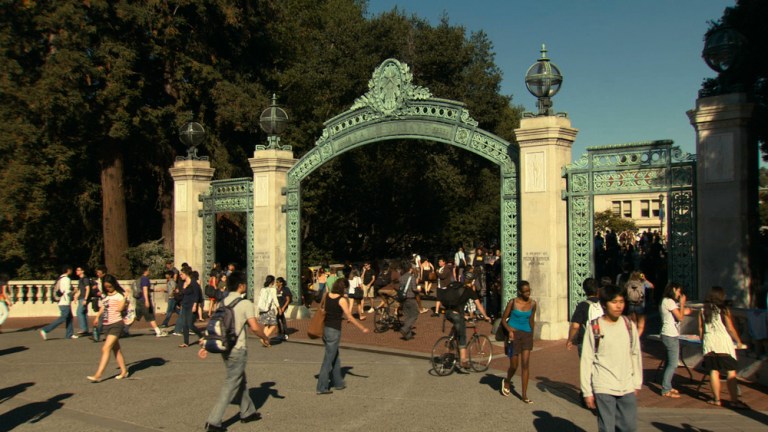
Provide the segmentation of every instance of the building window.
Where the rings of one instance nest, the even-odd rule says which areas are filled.
[[[613,215],[618,216],[622,215],[621,214],[621,201],[612,201],[612,211]]]
[[[653,200],[652,203],[653,212],[653,216],[654,218],[658,218],[660,214],[660,201],[658,200]]]
[[[623,216],[626,218],[632,218],[632,202],[630,201],[624,201],[623,204]]]
[[[641,217],[644,218],[649,218],[650,216],[650,201],[648,200],[642,200],[640,201],[641,207],[640,209],[641,213]]]

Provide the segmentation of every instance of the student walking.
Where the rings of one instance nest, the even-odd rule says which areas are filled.
[[[598,430],[602,432],[637,431],[637,400],[636,396],[642,385],[642,373],[641,352],[638,334],[635,324],[622,314],[625,306],[625,298],[622,290],[614,285],[608,285],[600,288],[599,297],[606,314],[592,321],[584,337],[580,368],[580,385],[587,408],[597,409]]]
[[[316,389],[318,395],[332,393],[331,383],[336,390],[343,390],[346,386],[341,371],[339,352],[339,348],[341,336],[342,321],[344,317],[364,333],[369,333],[369,330],[353,317],[348,300],[343,297],[348,285],[347,279],[336,279],[325,297],[325,307],[326,313],[324,326],[323,339],[325,347],[325,352],[318,378]]]
[[[502,383],[501,393],[505,396],[509,396],[512,387],[511,380],[520,364],[522,366],[521,373],[522,390],[521,400],[528,405],[533,403],[527,396],[530,367],[530,354],[533,347],[533,334],[535,327],[535,315],[537,307],[536,301],[531,298],[531,287],[527,281],[519,281],[517,289],[517,297],[509,302],[502,316],[502,325],[506,328],[508,336],[505,345],[505,351],[510,360],[506,379]]]
[[[71,308],[71,303],[73,299],[78,293],[73,291],[70,277],[72,273],[72,266],[66,265],[62,267],[62,273],[58,278],[53,288],[53,292],[55,296],[59,296],[58,305],[60,312],[60,316],[54,321],[40,330],[40,334],[43,340],[47,340],[47,335],[61,324],[64,323],[66,327],[65,339],[76,339],[79,337],[74,334],[72,313]]]
[[[237,340],[229,353],[223,353],[222,358],[226,372],[226,377],[219,396],[208,417],[205,427],[206,431],[213,432],[219,432],[226,431],[226,427],[222,426],[222,420],[227,407],[231,402],[239,401],[240,423],[247,423],[261,419],[261,414],[257,412],[247,388],[247,381],[245,373],[247,362],[247,336],[245,332],[247,328],[264,342],[268,343],[269,338],[263,331],[256,318],[253,303],[249,300],[241,298],[247,291],[246,277],[243,272],[235,271],[227,277],[227,295],[222,301],[223,306],[230,306],[235,303],[233,307],[234,323],[234,329],[237,334]],[[207,355],[206,350],[202,347],[198,355],[204,359]]]
[[[699,333],[702,338],[703,354],[702,367],[709,372],[713,398],[707,402],[712,405],[721,406],[720,393],[721,388],[720,371],[727,371],[727,384],[731,400],[731,407],[738,409],[749,409],[739,398],[736,373],[737,365],[736,353],[733,342],[737,342],[739,348],[745,348],[733,324],[730,311],[725,302],[725,290],[719,286],[713,286],[707,296],[704,303],[703,313],[699,315]]]
[[[103,287],[105,291],[105,295],[101,303],[101,306],[93,323],[94,327],[98,326],[100,321],[102,325],[102,333],[106,338],[102,347],[100,361],[97,370],[95,374],[86,378],[92,382],[96,383],[100,382],[109,360],[110,353],[113,353],[121,373],[114,378],[119,380],[127,378],[129,373],[126,367],[125,361],[119,341],[124,325],[122,316],[127,304],[124,294],[117,290],[118,284],[116,279],[110,275],[105,275],[103,282]]]
[[[198,297],[200,293],[199,285],[193,276],[194,272],[190,267],[184,267],[181,272],[181,277],[183,282],[182,289],[183,296],[181,302],[181,314],[179,319],[182,321],[183,343],[179,345],[179,348],[185,348],[189,346],[189,333],[191,329],[199,338],[202,338],[202,333],[194,324],[194,317],[197,311],[198,303]]]
[[[678,365],[680,345],[679,344],[679,326],[685,315],[690,315],[690,308],[685,307],[686,297],[682,292],[682,286],[678,283],[674,282],[670,282],[665,289],[664,296],[659,308],[662,321],[661,338],[666,350],[666,360],[662,383],[661,397],[680,398],[679,392],[672,387],[672,380]]]

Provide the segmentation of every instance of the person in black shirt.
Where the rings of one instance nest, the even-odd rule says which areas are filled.
[[[278,336],[284,340],[288,340],[287,327],[287,323],[285,315],[285,311],[292,301],[292,294],[290,290],[286,285],[286,280],[282,277],[278,277],[276,280],[276,291],[278,302],[278,313],[277,317],[278,325]]]
[[[470,271],[464,273],[464,288],[456,304],[450,305],[444,304],[446,311],[445,316],[453,325],[457,333],[460,355],[460,366],[465,369],[469,369],[467,350],[466,326],[463,313],[466,303],[472,300],[486,321],[488,320],[487,314],[476,292],[472,287],[475,277],[475,275]],[[446,289],[455,289],[452,285]],[[459,282],[455,282],[450,285],[459,284]]]

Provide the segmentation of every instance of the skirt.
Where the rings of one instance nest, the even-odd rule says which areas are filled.
[[[265,312],[259,312],[258,323],[264,326],[273,326],[277,325],[277,320],[276,313],[273,309]]]
[[[708,372],[715,370],[723,372],[728,371],[736,371],[738,366],[737,360],[732,357],[728,354],[710,352],[703,357],[701,365],[704,370]]]

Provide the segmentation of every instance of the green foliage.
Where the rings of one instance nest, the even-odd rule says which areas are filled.
[[[172,180],[167,172],[177,155],[186,153],[177,136],[178,127],[191,120],[201,122],[209,133],[199,153],[209,156],[218,178],[251,176],[248,160],[255,144],[265,142],[264,134],[249,134],[274,92],[292,120],[281,142],[292,145],[297,158],[309,151],[322,132],[323,122],[344,111],[365,91],[373,69],[391,56],[409,64],[417,84],[429,88],[435,96],[463,101],[481,127],[511,141],[522,110],[512,105],[512,97],[500,94],[501,72],[495,64],[492,44],[483,32],[469,34],[446,17],[436,26],[396,10],[368,17],[363,0],[275,1],[205,0],[126,2],[62,0],[54,2],[0,2],[0,121],[5,127],[0,143],[0,269],[19,277],[51,276],[62,262],[102,265],[112,227],[103,226],[104,214],[127,223],[128,245],[139,245],[167,234],[171,222],[161,217],[172,209]],[[426,255],[452,250],[458,243],[491,242],[499,235],[499,168],[479,157],[437,142],[394,141],[368,145],[329,162],[303,183],[302,217],[305,259],[338,260],[403,255],[417,249]],[[118,183],[125,195],[125,212],[113,215],[115,200],[105,182]],[[122,178],[105,178],[104,170],[120,161],[125,168]],[[144,260],[131,250],[127,255],[135,262]]]
[[[126,250],[125,254],[129,261],[132,277],[137,277],[141,275],[141,268],[145,265],[149,266],[151,278],[159,278],[164,277],[165,266],[166,261],[173,261],[173,254],[164,247],[162,239],[148,241]]]
[[[607,228],[616,233],[620,233],[628,231],[634,233],[638,232],[638,229],[634,221],[630,219],[626,219],[614,214],[609,208],[602,212],[596,212],[594,215],[594,227],[595,231],[605,232]]]

